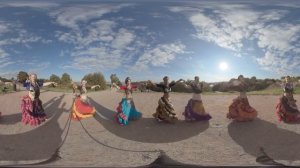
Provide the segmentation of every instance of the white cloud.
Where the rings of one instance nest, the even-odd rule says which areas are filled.
[[[122,28],[121,28],[117,34],[115,38],[112,42],[112,46],[113,48],[122,49],[129,45],[135,38],[135,35],[131,32],[126,29]]]
[[[47,69],[50,65],[50,62],[38,62],[37,64],[37,60],[31,67],[30,65],[31,69],[30,67],[28,71],[30,73],[38,73],[43,70]]]
[[[299,41],[300,25],[284,24],[278,24],[276,25],[269,25],[256,31],[256,35],[258,39],[258,46],[261,48],[265,48],[269,50],[277,50],[281,51],[282,54],[289,51],[294,49],[295,47],[292,43]]]
[[[36,42],[48,43],[52,41],[50,41],[42,38],[43,37],[38,36],[33,33],[29,32],[23,28],[22,24],[17,22],[9,22],[1,21],[0,19],[0,37],[3,36],[0,40],[0,70],[7,67],[8,66],[14,64],[16,64],[16,61],[11,61],[13,60],[12,58],[14,54],[17,54],[20,53],[13,48],[8,51],[14,52],[15,53],[11,54],[7,51],[7,47],[10,47],[15,45],[18,44],[22,45],[28,48],[31,48],[30,44]]]
[[[71,58],[70,62],[67,64],[61,65],[62,68],[88,69],[111,68],[118,68],[130,60],[133,56],[124,51],[133,50],[133,46],[138,46],[139,41],[134,31],[129,30],[125,28],[118,28],[116,21],[100,19],[105,14],[115,12],[124,7],[131,6],[130,4],[116,5],[117,6],[107,5],[79,5],[63,8],[50,13],[51,16],[55,18],[58,24],[72,29],[68,32],[56,32],[56,37],[61,41],[72,44],[74,45],[74,49],[70,52]],[[80,25],[85,22],[84,26]],[[91,18],[94,21],[90,22]]]
[[[148,50],[144,52],[144,54],[140,57],[139,58],[132,69],[135,70],[144,70],[151,66],[157,67],[166,65],[167,64],[176,58],[177,55],[185,53],[185,45],[179,42],[175,42],[175,43],[166,44],[158,45],[154,48]]]
[[[113,5],[104,5],[95,4],[91,5],[73,5],[75,6],[61,8],[50,13],[50,16],[55,18],[57,23],[63,26],[68,27],[74,29],[79,29],[79,24],[82,23],[86,23],[90,20],[93,19],[100,18],[105,14],[118,11],[120,9],[124,7],[131,6],[131,4]]]
[[[300,61],[299,53],[299,42],[300,26],[296,24],[288,23],[280,19],[289,14],[288,10],[275,9],[259,10],[255,10],[249,5],[219,4],[218,5],[211,3],[204,7],[198,4],[199,12],[194,12],[197,5],[190,7],[170,7],[169,10],[173,12],[178,12],[184,14],[195,28],[196,32],[193,36],[202,40],[214,43],[223,48],[233,51],[238,56],[243,56],[242,53],[251,51],[243,43],[245,40],[256,41],[259,48],[264,52],[264,56],[258,56],[256,60],[259,65],[268,70],[276,69],[278,73],[289,71],[298,66]],[[208,8],[210,12],[205,11]]]
[[[75,49],[71,53],[72,58],[71,62],[67,65],[63,65],[63,68],[87,69],[91,69],[96,67],[103,68],[117,68],[123,65],[121,64],[128,61],[133,57],[124,51],[132,50],[131,44],[132,45],[138,46],[139,44],[135,33],[124,28],[116,29],[116,23],[112,21],[102,20],[91,23],[91,25],[87,25],[87,30],[84,35],[82,30],[75,31],[72,33],[65,34],[59,37],[63,37],[63,41],[71,43],[75,45]],[[134,40],[134,44],[132,44]]]
[[[8,1],[6,2],[0,2],[0,7],[24,7],[41,8],[47,8],[56,7],[60,5],[54,2],[49,2],[33,1],[19,1],[11,2],[13,1]]]
[[[1,35],[1,34],[5,33],[9,31],[8,24],[4,22],[0,22],[0,37]]]
[[[18,72],[14,71],[0,71],[0,76],[4,78],[11,79],[13,77],[16,79]]]

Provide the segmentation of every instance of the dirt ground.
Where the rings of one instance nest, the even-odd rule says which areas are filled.
[[[128,126],[118,126],[114,120],[115,109],[123,96],[123,94],[108,90],[100,92],[89,93],[90,102],[94,105],[97,111],[95,117],[82,120],[81,122],[72,120],[69,128],[67,123],[74,96],[69,94],[50,92],[41,92],[41,98],[48,118],[46,122],[37,127],[25,126],[21,123],[20,101],[25,92],[12,93],[0,96],[0,110],[2,114],[0,121],[0,165],[11,165],[36,163],[46,161],[42,166],[73,166],[130,167],[147,165],[155,161],[162,151],[171,159],[180,163],[207,166],[250,166],[263,165],[255,160],[259,157],[267,155],[260,151],[261,147],[266,154],[277,162],[287,165],[300,165],[300,128],[298,124],[287,124],[278,122],[275,113],[275,106],[278,100],[278,96],[266,95],[254,95],[248,96],[250,104],[258,111],[258,118],[252,122],[240,123],[232,122],[226,118],[228,107],[235,95],[203,95],[202,97],[206,111],[212,115],[210,122],[185,122],[182,113],[186,104],[192,95],[186,94],[171,93],[171,100],[180,120],[175,124],[159,123],[151,117],[157,106],[158,100],[162,94],[153,92],[149,93],[137,93],[133,95],[137,110],[143,112],[143,118],[137,121],[130,122]],[[63,144],[57,153],[59,159],[50,159],[61,144]],[[296,95],[297,104],[300,108],[300,95]]]

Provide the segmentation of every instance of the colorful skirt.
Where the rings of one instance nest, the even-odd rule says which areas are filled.
[[[27,95],[22,98],[21,106],[22,116],[22,121],[25,125],[30,124],[31,126],[35,126],[40,124],[46,120],[46,115],[42,106],[42,102],[40,99],[36,99],[32,101],[30,97]]]
[[[190,99],[188,102],[187,106],[185,107],[185,111],[183,113],[184,117],[185,115],[185,120],[190,121],[196,120],[199,121],[206,121],[211,119],[212,117],[207,113],[205,111],[203,104],[201,100],[196,100]]]
[[[237,97],[239,98],[234,99],[232,104],[229,107],[229,113],[227,114],[227,118],[230,119],[232,119],[238,121],[250,121],[257,117],[257,111],[252,107],[250,105],[247,98],[243,98]]]
[[[76,119],[79,120],[85,118],[92,117],[95,113],[96,112],[95,108],[88,103],[81,101],[80,96],[76,97],[72,107],[72,119]]]
[[[175,111],[172,104],[167,100],[162,97],[158,102],[158,107],[156,109],[156,113],[153,114],[153,117],[159,121],[164,121],[168,123],[173,123],[177,121],[178,119],[175,112],[173,111]]]
[[[295,103],[295,100],[290,100],[285,96],[281,96],[283,97],[280,97],[279,101],[276,107],[276,113],[278,117],[279,121],[283,121],[287,123],[300,122],[300,113]]]
[[[127,125],[130,120],[135,120],[139,119],[142,115],[142,113],[137,111],[135,108],[134,103],[132,100],[127,100],[126,98],[122,98],[122,99],[118,106],[116,110],[117,110],[117,115],[116,113],[115,118],[118,124],[123,125]]]

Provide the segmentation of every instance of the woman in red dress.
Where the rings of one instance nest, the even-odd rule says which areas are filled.
[[[279,99],[279,101],[276,107],[276,113],[278,117],[279,121],[283,121],[287,123],[298,122],[300,122],[300,113],[298,108],[296,104],[296,101],[293,96],[294,88],[293,84],[291,81],[290,76],[288,76],[285,78],[285,82],[283,85],[283,89],[284,93],[283,94]]]
[[[40,124],[46,120],[46,115],[42,106],[42,102],[39,98],[40,94],[40,88],[42,85],[42,83],[38,83],[37,80],[37,75],[33,73],[29,75],[29,79],[24,83],[24,87],[29,91],[27,95],[25,95],[22,99],[21,105],[22,117],[22,121],[25,125],[29,124],[33,126],[39,125]]]
[[[235,84],[236,85],[237,85],[240,92],[240,95],[236,98],[234,99],[232,103],[229,107],[229,113],[227,114],[227,118],[230,119],[232,119],[238,121],[251,121],[255,118],[257,117],[257,112],[254,108],[250,106],[246,93],[247,88],[248,86],[244,79],[244,78],[241,74],[238,78],[238,79]]]

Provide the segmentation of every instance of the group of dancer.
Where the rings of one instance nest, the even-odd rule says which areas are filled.
[[[184,111],[182,114],[186,121],[207,121],[212,118],[210,114],[206,112],[202,101],[201,94],[203,90],[203,84],[197,75],[194,80],[188,84],[181,79],[175,82],[169,82],[169,77],[165,76],[162,84],[156,84],[151,81],[148,81],[148,85],[161,88],[163,91],[163,96],[158,101],[158,105],[153,116],[158,122],[174,123],[179,120],[170,99],[171,88],[175,85],[182,82],[185,87],[190,87],[193,92],[192,98],[188,101]],[[42,102],[39,97],[41,84],[37,83],[37,74],[30,74],[28,79],[23,86],[28,90],[28,94],[23,97],[21,105],[22,115],[22,122],[25,124],[38,125],[45,121],[46,121],[46,115],[42,106]],[[238,97],[234,99],[229,107],[229,111],[227,114],[227,118],[237,121],[251,121],[256,118],[258,113],[254,108],[250,106],[246,93],[248,86],[243,76],[241,74],[233,85],[236,85],[240,93]],[[138,87],[131,83],[131,80],[128,76],[125,80],[125,86],[119,86],[114,84],[116,88],[125,92],[125,97],[122,98],[116,109],[115,119],[118,124],[123,125],[129,124],[129,121],[136,120],[142,117],[142,113],[137,110],[134,103],[132,93]],[[280,121],[288,122],[300,122],[300,112],[297,107],[296,102],[293,96],[294,89],[290,77],[287,76],[282,86],[283,90],[283,94],[279,99],[279,101],[276,107],[276,113]],[[82,80],[80,87],[79,85],[80,94],[76,95],[73,103],[71,117],[74,119],[79,120],[84,118],[91,117],[95,114],[96,110],[91,104],[87,96],[87,91],[86,87],[87,81]]]

